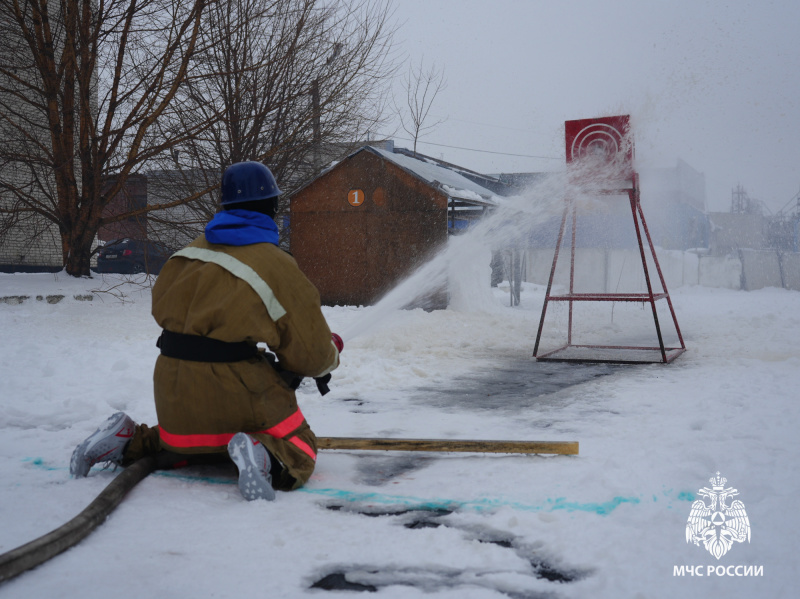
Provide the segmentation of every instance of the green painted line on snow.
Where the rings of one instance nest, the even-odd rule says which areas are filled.
[[[372,492],[363,492],[335,489],[319,489],[311,487],[303,487],[297,491],[310,494],[323,496],[342,501],[354,503],[368,503],[409,507],[416,510],[426,511],[464,509],[480,512],[494,511],[500,508],[507,507],[515,510],[532,512],[545,511],[588,512],[603,516],[608,515],[621,504],[640,504],[639,497],[617,497],[605,502],[593,502],[585,503],[570,501],[563,497],[549,498],[542,504],[528,504],[495,498],[486,498],[471,500],[439,499],[428,499],[419,497],[394,495]]]
[[[592,513],[602,516],[608,515],[618,507],[625,504],[635,505],[643,502],[639,497],[630,497],[618,496],[603,502],[585,502],[569,501],[566,497],[550,498],[539,504],[530,504],[496,498],[485,498],[470,500],[447,499],[439,498],[431,499],[419,497],[329,488],[318,488],[306,486],[296,490],[302,493],[321,496],[340,501],[351,503],[367,503],[398,506],[423,511],[448,510],[459,509],[480,512],[487,512],[506,507],[519,511],[536,512],[544,511],[551,512],[559,511]],[[238,482],[235,477],[206,476],[191,474],[183,474],[176,471],[163,470],[154,472],[150,475],[192,483],[201,482],[214,485],[234,485]],[[68,468],[50,466],[40,458],[25,458],[21,461],[30,463],[38,468],[49,471],[68,470]],[[695,497],[693,493],[682,491],[675,496],[678,501],[694,501]],[[662,493],[668,499],[674,494],[671,489]],[[654,503],[658,501],[658,495],[652,495]]]

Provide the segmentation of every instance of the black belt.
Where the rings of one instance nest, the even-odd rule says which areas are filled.
[[[202,336],[176,333],[164,329],[156,344],[160,349],[162,355],[173,358],[190,361],[205,362],[236,362],[259,357],[267,360],[291,389],[296,390],[303,380],[304,376],[281,369],[275,357],[271,354],[259,351],[256,346],[246,342],[226,342]],[[325,395],[330,390],[327,384],[331,379],[331,374],[320,377],[314,379],[321,395]]]
[[[190,361],[203,362],[236,362],[258,357],[259,351],[256,345],[246,342],[226,342],[203,336],[182,334],[163,330],[156,344],[160,349],[162,355],[173,358]]]

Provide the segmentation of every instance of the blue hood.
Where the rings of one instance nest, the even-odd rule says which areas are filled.
[[[259,243],[271,243],[277,246],[279,242],[279,235],[277,226],[272,218],[264,214],[241,209],[232,209],[217,213],[207,225],[205,229],[205,237],[210,243],[237,246],[249,245]]]

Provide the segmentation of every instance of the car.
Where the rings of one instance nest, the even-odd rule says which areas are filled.
[[[139,273],[158,274],[165,263],[172,253],[165,247],[153,241],[125,238],[105,243],[97,252],[97,265],[94,270],[99,273],[116,273],[135,274]]]

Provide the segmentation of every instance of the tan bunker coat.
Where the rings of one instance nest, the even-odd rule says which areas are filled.
[[[160,326],[171,332],[203,336],[226,342],[264,343],[278,358],[281,368],[304,376],[315,377],[324,376],[339,365],[339,356],[327,324],[321,312],[319,294],[300,270],[292,257],[271,243],[236,246],[211,244],[202,236],[174,255],[163,268],[153,288],[152,314]],[[182,360],[160,355],[154,371],[154,391],[161,447],[173,452],[188,454],[225,452],[229,441],[236,432],[247,432],[262,443],[286,468],[283,478],[272,482],[279,489],[295,488],[305,483],[313,471],[317,452],[316,439],[297,404],[295,394],[266,359],[260,357],[237,362],[213,363]]]

